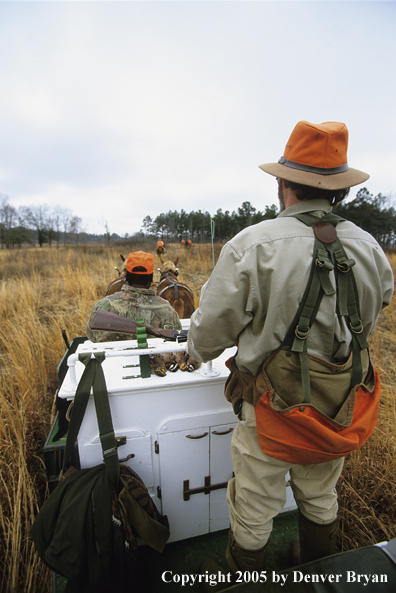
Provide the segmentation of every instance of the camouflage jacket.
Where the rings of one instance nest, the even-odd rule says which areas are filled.
[[[129,285],[125,284],[120,292],[107,296],[95,304],[91,312],[86,328],[86,335],[93,342],[97,342],[114,341],[136,339],[136,334],[124,334],[105,331],[91,330],[91,326],[93,318],[97,309],[102,309],[133,320],[142,319],[144,324],[158,328],[162,328],[166,325],[176,329],[181,329],[181,323],[177,314],[169,302],[158,296],[155,290],[149,289],[134,288]]]

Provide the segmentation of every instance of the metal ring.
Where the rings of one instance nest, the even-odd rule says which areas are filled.
[[[306,333],[305,337],[302,337],[298,335],[298,326],[299,328],[298,324],[295,330],[295,334],[297,338],[303,340],[307,339],[308,335],[310,331],[310,327],[308,327],[308,329]]]
[[[74,400],[73,400],[68,407],[66,413],[66,419],[69,423],[70,421],[72,408],[74,403]]]
[[[356,331],[352,325],[351,321],[350,324],[350,325],[352,332],[353,330],[353,333],[357,334],[361,334],[363,332],[363,328],[361,320],[359,320],[360,322],[361,329],[360,331]]]

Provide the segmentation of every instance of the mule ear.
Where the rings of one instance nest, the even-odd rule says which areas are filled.
[[[160,255],[160,260],[163,265],[164,265],[165,262],[164,261]]]
[[[121,253],[120,257],[123,262],[125,262],[125,258]]]
[[[179,260],[179,256],[178,256],[175,261],[174,263],[176,267],[177,267]]]

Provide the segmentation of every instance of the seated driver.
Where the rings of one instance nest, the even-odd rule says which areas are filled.
[[[136,339],[136,334],[129,334],[98,330],[92,330],[91,325],[97,309],[104,310],[132,320],[143,320],[143,324],[158,328],[181,329],[181,322],[176,312],[168,301],[158,296],[155,290],[150,288],[153,279],[154,265],[154,258],[152,254],[140,250],[129,254],[126,263],[126,281],[121,291],[105,297],[93,306],[86,328],[86,335],[93,342],[103,342]]]

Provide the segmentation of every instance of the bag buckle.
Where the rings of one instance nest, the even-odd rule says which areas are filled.
[[[341,262],[337,262],[337,267],[340,272],[345,273],[349,272],[351,268],[356,264],[355,260],[351,259],[349,259]]]
[[[316,267],[322,270],[332,271],[334,268],[333,264],[326,258],[319,259],[321,258],[317,257],[315,261]]]
[[[305,331],[303,331],[299,330],[299,326],[297,325],[295,330],[295,334],[298,339],[303,340],[307,339],[308,335],[310,331],[310,327]]]
[[[363,326],[361,320],[359,320],[359,322],[355,328],[352,324],[352,322],[350,322],[350,327],[353,333],[357,334],[361,334],[363,331]]]

